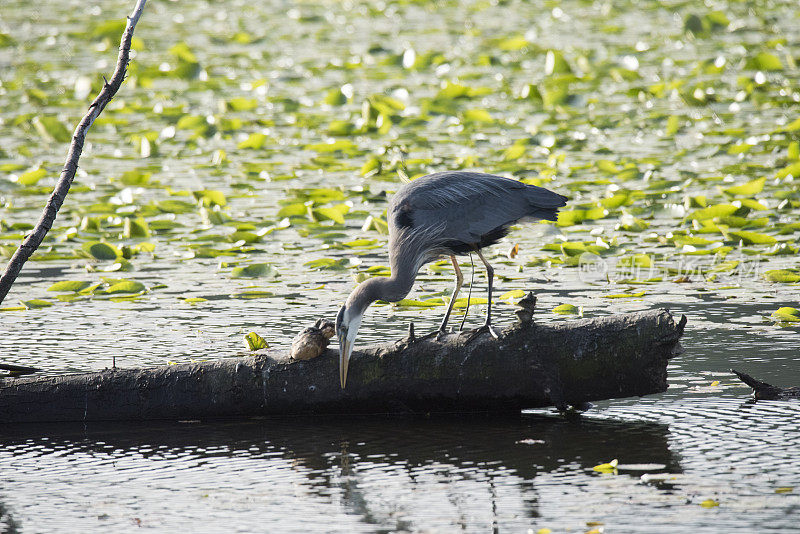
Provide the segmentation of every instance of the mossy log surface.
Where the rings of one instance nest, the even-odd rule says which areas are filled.
[[[346,390],[339,387],[338,350],[328,349],[316,359],[304,361],[289,360],[288,353],[277,352],[198,363],[141,369],[116,369],[99,372],[48,377],[7,378],[0,381],[0,422],[32,422],[185,419],[292,414],[481,411],[509,411],[553,405],[562,408],[597,400],[653,394],[667,390],[667,361],[682,351],[679,341],[686,319],[677,324],[667,310],[656,310],[552,324],[518,323],[503,330],[499,340],[486,334],[471,337],[469,332],[437,337],[430,336],[370,347],[352,354]]]

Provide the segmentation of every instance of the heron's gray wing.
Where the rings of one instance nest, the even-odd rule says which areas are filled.
[[[555,220],[557,208],[565,205],[565,198],[546,189],[527,185],[514,180],[482,173],[458,171],[432,174],[409,183],[397,192],[390,207],[390,215],[397,227],[412,226],[421,230],[432,227],[440,228],[439,235],[441,240],[465,243],[480,243],[483,236],[502,230],[524,217]]]

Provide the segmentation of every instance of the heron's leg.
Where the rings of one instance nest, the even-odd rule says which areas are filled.
[[[494,270],[485,258],[479,249],[476,249],[476,253],[485,265],[487,271],[488,287],[487,312],[485,326],[493,337],[497,338],[499,337],[491,326],[491,317],[492,295],[493,284]]]
[[[475,271],[473,258],[470,252],[469,256],[471,264],[471,279],[468,291],[467,300],[465,311],[461,323],[459,327],[459,331],[463,330],[464,325],[468,314],[470,303],[471,295],[471,291],[474,283],[474,279]]]
[[[456,277],[456,282],[447,311],[440,326],[439,331],[443,333],[446,331],[446,326],[463,282],[463,276],[455,256],[451,254],[450,258],[453,265]]]

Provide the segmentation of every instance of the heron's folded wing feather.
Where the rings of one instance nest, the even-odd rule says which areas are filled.
[[[545,189],[531,186],[509,179],[487,174],[458,171],[434,174],[419,180],[419,184],[411,183],[401,191],[393,204],[393,209],[409,209],[414,226],[422,228],[437,225],[442,227],[441,238],[468,243],[478,243],[482,236],[502,227],[510,225],[525,217],[554,218],[556,208],[565,205],[564,197]]]

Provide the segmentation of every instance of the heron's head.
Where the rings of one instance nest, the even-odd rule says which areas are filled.
[[[359,312],[345,304],[339,311],[336,322],[336,331],[339,342],[339,360],[340,382],[342,388],[345,388],[350,356],[353,348],[356,337],[363,315],[364,309]]]
[[[371,303],[386,296],[382,288],[386,285],[386,278],[376,277],[365,281],[355,288],[338,314],[336,322],[336,332],[338,337],[340,350],[339,354],[340,362],[340,379],[341,387],[345,388],[349,362],[358,330],[365,312]]]

